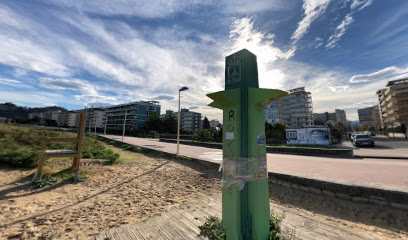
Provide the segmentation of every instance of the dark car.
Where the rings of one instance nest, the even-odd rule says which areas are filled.
[[[373,138],[369,135],[365,134],[358,134],[354,136],[354,140],[353,142],[354,146],[358,147],[363,146],[371,146],[371,147],[375,146],[375,142]]]

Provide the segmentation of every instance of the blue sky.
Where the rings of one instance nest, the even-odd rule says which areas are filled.
[[[335,108],[346,110],[348,120],[358,119],[356,109],[377,104],[376,90],[385,87],[387,81],[408,76],[408,24],[408,0],[381,0],[287,0],[233,1],[169,0],[165,1],[125,0],[118,1],[102,0],[73,0],[69,1],[47,0],[26,1],[4,0],[0,2],[0,102],[12,102],[27,106],[59,105],[73,110],[86,106],[99,106],[141,100],[159,100],[163,111],[167,109],[177,110],[177,95],[179,86],[187,86],[191,89],[183,93],[182,106],[194,109],[211,118],[221,119],[221,111],[205,106],[211,101],[204,94],[224,89],[224,57],[244,47],[257,55],[260,87],[286,90],[304,86],[312,93],[314,112],[333,112]]]

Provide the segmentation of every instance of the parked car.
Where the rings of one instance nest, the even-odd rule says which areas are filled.
[[[357,134],[354,136],[353,145],[357,147],[364,146],[371,146],[371,147],[375,146],[375,142],[373,138],[370,135],[366,134]]]
[[[356,133],[352,133],[350,137],[350,140],[353,144],[354,140],[354,139],[356,135]]]

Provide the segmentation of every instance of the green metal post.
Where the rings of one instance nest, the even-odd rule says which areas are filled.
[[[207,96],[214,100],[209,106],[215,107],[223,110],[223,183],[232,183],[223,187],[222,202],[222,212],[223,224],[226,229],[227,239],[268,239],[269,233],[269,216],[270,212],[267,174],[261,174],[266,167],[266,151],[263,107],[269,103],[287,94],[283,91],[268,89],[259,89],[256,56],[244,48],[243,50],[226,57],[225,82],[225,91],[208,94]]]

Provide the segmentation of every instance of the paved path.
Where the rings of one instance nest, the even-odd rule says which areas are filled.
[[[349,185],[353,185],[377,188],[382,189],[408,192],[408,160],[399,160],[367,158],[342,158],[307,156],[284,154],[276,154],[268,153],[267,155],[269,172],[278,173],[332,182]],[[211,162],[220,163],[222,159],[222,150],[195,146],[181,145],[180,146],[180,154],[189,157],[196,158]],[[131,137],[125,137],[124,142],[134,145],[157,150],[169,153],[176,153],[176,144],[160,142],[156,139],[152,139]],[[105,137],[121,141],[121,136],[106,135]]]

